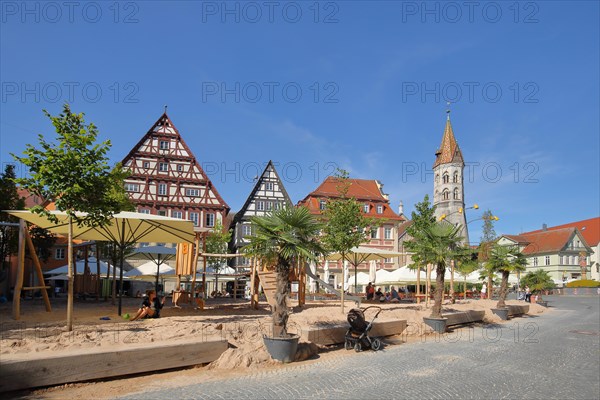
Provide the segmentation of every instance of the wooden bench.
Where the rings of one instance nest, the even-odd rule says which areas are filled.
[[[466,310],[466,311],[457,312],[442,314],[443,318],[447,318],[446,326],[460,325],[470,323],[483,321],[485,311]]]
[[[344,343],[346,333],[349,327],[348,323],[343,325],[328,326],[318,327],[320,326],[314,326],[310,327],[306,330],[303,330],[301,336],[302,340],[321,345],[328,345]],[[402,333],[406,328],[407,324],[407,320],[398,320],[394,321],[375,322],[369,334],[372,337],[380,337],[398,335]]]
[[[196,365],[215,361],[228,347],[228,342],[224,340],[196,341],[174,341],[158,344],[135,344],[75,350],[62,353],[58,352],[25,353],[13,354],[3,354],[0,366],[0,392],[83,381],[132,374]]]

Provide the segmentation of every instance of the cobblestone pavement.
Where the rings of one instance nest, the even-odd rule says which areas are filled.
[[[485,325],[462,329],[442,336],[428,336],[421,342],[388,347],[378,352],[348,353],[315,363],[294,365],[276,370],[250,373],[242,377],[137,394],[127,398],[161,399],[178,398],[223,399],[239,398],[258,399],[363,399],[418,398],[553,399],[600,399],[600,299],[596,297],[548,297],[552,311],[539,316],[516,318],[504,325]]]

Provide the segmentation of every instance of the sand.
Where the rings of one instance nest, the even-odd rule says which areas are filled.
[[[263,345],[262,334],[268,332],[271,325],[268,307],[265,303],[256,310],[250,308],[247,301],[229,299],[209,300],[204,311],[195,310],[191,307],[176,308],[166,305],[159,319],[142,320],[131,322],[116,315],[116,307],[107,302],[90,300],[75,303],[74,331],[66,332],[66,299],[52,299],[53,313],[46,313],[41,300],[27,300],[22,302],[22,316],[20,321],[12,321],[10,304],[0,304],[0,356],[12,354],[26,354],[32,357],[43,352],[68,352],[75,349],[96,348],[108,348],[117,344],[170,342],[195,338],[202,340],[219,338],[228,340],[230,347],[219,359],[205,367],[158,374],[151,380],[145,381],[146,377],[138,377],[101,382],[73,384],[33,391],[31,395],[37,398],[41,397],[56,398],[83,395],[105,398],[140,388],[131,382],[141,381],[143,385],[159,382],[163,388],[167,381],[174,385],[179,381],[178,376],[201,377],[203,381],[228,374],[237,374],[249,369],[268,368],[282,368],[280,364],[271,360]],[[302,308],[296,307],[290,317],[289,331],[300,333],[309,326],[327,326],[346,323],[346,314],[355,304],[346,302],[345,313],[341,312],[340,303],[335,301],[310,302]],[[422,304],[387,304],[372,304],[384,308],[377,321],[406,320],[408,325],[400,340],[389,340],[389,344],[409,342],[428,334],[422,318],[432,312]],[[453,304],[444,304],[443,312],[466,310],[485,310],[485,323],[499,324],[505,322],[491,312],[497,302],[490,300],[461,300]],[[355,352],[347,353],[338,346],[332,349],[322,347],[318,349],[314,344],[302,344],[301,359],[332,356],[333,353],[349,356]],[[124,299],[123,313],[134,314],[140,300],[136,299]],[[545,308],[531,303],[530,314],[544,313]],[[507,304],[525,304],[517,301],[507,301]]]

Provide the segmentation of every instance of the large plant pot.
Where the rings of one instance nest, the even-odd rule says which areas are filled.
[[[273,359],[285,363],[293,362],[295,357],[300,336],[298,335],[291,335],[287,337],[271,337],[263,336],[263,340],[267,350]]]
[[[547,307],[548,306],[548,302],[546,301],[540,300],[539,299],[536,303],[544,307]]]
[[[447,318],[439,318],[423,317],[424,322],[429,326],[437,333],[443,333],[447,330],[446,329]]]
[[[495,314],[499,316],[502,320],[508,320],[509,318],[509,309],[507,308],[492,308],[491,311]]]

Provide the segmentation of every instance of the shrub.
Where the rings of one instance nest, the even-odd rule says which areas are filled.
[[[593,280],[577,280],[567,283],[565,286],[569,288],[584,287],[600,287],[600,282]]]

